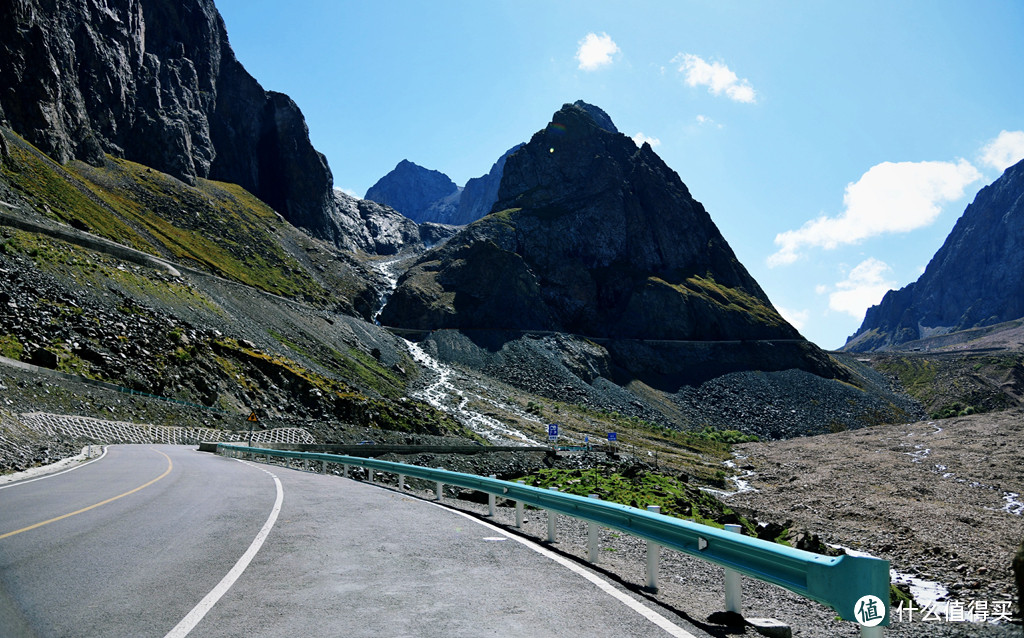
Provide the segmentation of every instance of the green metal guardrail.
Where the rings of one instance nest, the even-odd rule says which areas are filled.
[[[366,468],[479,491],[588,521],[607,528],[614,529],[719,565],[756,579],[774,584],[832,608],[843,620],[857,621],[857,602],[866,595],[876,596],[881,602],[884,616],[876,628],[863,627],[862,635],[880,635],[874,630],[889,624],[889,562],[881,559],[848,555],[829,557],[628,506],[480,476],[372,459],[319,453],[297,452],[219,444],[218,449],[244,454],[322,462],[326,472],[326,462]]]

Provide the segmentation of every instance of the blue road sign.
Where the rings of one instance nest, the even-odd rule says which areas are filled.
[[[612,442],[617,441],[617,433],[613,432],[609,432],[611,433],[608,433],[608,441]]]
[[[559,429],[558,424],[548,424],[548,436],[553,439],[558,438],[559,433]]]

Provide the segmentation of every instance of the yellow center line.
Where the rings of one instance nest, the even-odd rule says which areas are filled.
[[[150,481],[131,490],[81,509],[7,533],[0,535],[0,540],[53,523],[96,508],[137,492],[153,484],[167,476],[173,470],[173,464],[169,456],[164,453],[154,449],[154,451],[166,458],[168,462],[168,467],[161,475]]]

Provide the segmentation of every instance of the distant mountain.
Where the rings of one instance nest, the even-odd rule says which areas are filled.
[[[488,173],[480,177],[470,179],[463,188],[458,187],[446,174],[428,169],[404,159],[390,172],[375,183],[366,193],[366,199],[390,206],[418,223],[428,222],[460,226],[471,223],[489,213],[497,199],[497,194],[503,170],[507,157],[520,148],[521,143],[508,150],[497,160]]]
[[[446,175],[438,171],[427,169],[408,160],[402,160],[396,167],[367,190],[365,199],[389,206],[416,222],[430,221],[444,223],[457,210],[460,188]]]
[[[194,185],[198,177],[238,184],[261,199],[292,224],[339,245],[349,244],[333,192],[333,178],[325,157],[313,148],[302,112],[287,95],[265,90],[238,62],[229,44],[225,25],[212,0],[126,0],[122,2],[22,0],[0,3],[0,125],[9,127],[62,165],[75,158],[102,167],[105,154],[143,164]]]
[[[918,280],[899,290],[887,292],[880,304],[868,309],[863,324],[844,346],[844,350],[861,352],[891,349],[913,341],[996,324],[1024,317],[1024,160],[1006,170],[995,182],[981,190],[959,219],[948,237]]]
[[[456,225],[465,225],[473,222],[490,213],[497,200],[498,191],[506,161],[509,156],[524,145],[518,144],[504,153],[492,166],[490,170],[486,175],[468,180],[462,192],[459,202],[458,210],[455,216],[449,223]]]

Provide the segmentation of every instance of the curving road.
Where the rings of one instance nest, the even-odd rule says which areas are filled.
[[[492,636],[705,636],[663,611],[649,611],[636,598],[579,567],[569,569],[527,545],[464,515],[377,486],[300,471],[249,464],[180,446],[112,445],[102,458],[69,471],[0,488],[0,635],[7,637],[112,636],[197,637],[276,636],[282,635],[423,637]]]

